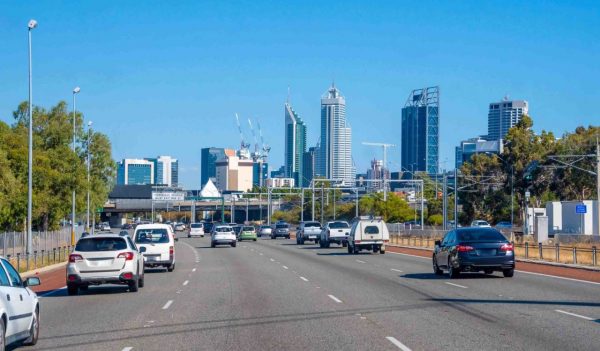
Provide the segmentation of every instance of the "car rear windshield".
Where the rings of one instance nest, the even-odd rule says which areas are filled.
[[[215,230],[215,232],[231,232],[232,230],[232,228],[230,227],[217,227]]]
[[[334,222],[329,224],[329,227],[333,229],[348,228],[350,228],[349,227],[348,223],[344,222]]]
[[[169,238],[167,230],[163,228],[154,228],[152,229],[141,229],[136,232],[136,236],[135,241],[137,243],[169,243]]]
[[[282,229],[289,228],[289,225],[285,224],[277,224],[276,227],[276,229]]]
[[[84,252],[101,251],[117,251],[126,249],[127,245],[124,239],[120,238],[86,238],[78,241],[75,248],[76,251]]]
[[[250,226],[245,226],[244,228],[243,226],[243,231],[254,231],[254,227]]]
[[[261,228],[263,229],[267,229],[271,227],[267,225],[266,225],[262,225]]]
[[[367,234],[379,234],[379,230],[378,226],[368,225],[370,226],[366,226],[364,231],[366,235]]]
[[[321,226],[320,223],[316,222],[309,222],[305,224],[305,227],[319,227]]]
[[[200,223],[193,223],[192,225],[191,223],[191,228],[201,228],[204,226]]]
[[[506,238],[499,232],[494,230],[476,231],[471,230],[467,231],[458,232],[458,241],[464,242],[479,241],[506,241]]]

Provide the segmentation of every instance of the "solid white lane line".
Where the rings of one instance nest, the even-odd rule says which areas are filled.
[[[193,267],[192,272],[195,272],[196,270],[196,268],[194,268]]]
[[[121,350],[123,351],[130,351],[134,348],[132,347],[126,347]]]
[[[524,271],[520,270],[516,270],[516,272],[534,275],[559,279],[589,284],[600,285],[600,283],[577,279],[564,277],[540,273]]]
[[[173,302],[173,300],[169,300],[162,308],[164,310],[168,309],[170,307]]]
[[[188,285],[189,281],[190,280],[187,280],[183,282],[183,286],[184,286]]]
[[[300,275],[300,279],[301,279],[306,282],[310,281],[306,278],[301,276]]]
[[[420,256],[416,255],[402,253],[387,251],[386,249],[386,253],[389,253],[394,254],[407,256],[419,258],[424,259],[431,260],[431,258],[427,257]]]
[[[558,310],[554,310],[557,312],[572,316],[580,318],[586,320],[590,321],[594,321],[596,319],[585,316],[569,312],[556,309]]]
[[[404,351],[411,351],[411,349],[406,346],[396,339],[396,338],[389,336],[385,338],[400,349]]]
[[[263,256],[263,253],[259,253],[259,255]]]
[[[356,262],[361,263],[365,263],[367,262],[363,261],[357,259]]]
[[[329,295],[327,296],[333,300],[338,303],[342,303],[342,301],[333,295]]]
[[[287,266],[283,265],[282,267],[287,270],[289,268]]]
[[[402,270],[394,269],[392,267],[391,271],[402,273],[403,271]]]
[[[447,282],[445,282],[445,284],[461,288],[465,289],[469,288],[468,287],[461,285],[453,283]]]

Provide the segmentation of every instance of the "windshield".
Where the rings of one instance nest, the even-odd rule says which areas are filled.
[[[243,226],[243,231],[254,231],[254,227],[250,226],[245,226],[244,228]]]
[[[469,242],[472,241],[493,241],[495,242],[500,241],[504,241],[508,240],[499,232],[494,230],[482,230],[478,231],[474,230],[470,230],[466,231],[458,231],[458,241],[464,242],[465,241]]]
[[[267,225],[263,225],[262,224],[261,229],[268,229],[271,227]]]
[[[192,225],[191,223],[191,228],[201,228],[204,226],[200,223],[193,223]]]
[[[217,227],[216,229],[215,227],[215,232],[231,232],[232,230],[232,228],[230,227]]]
[[[309,222],[304,225],[306,227],[321,227],[320,223],[316,222]]]
[[[276,229],[284,229],[289,228],[289,225],[285,224],[277,224],[276,227]]]
[[[167,230],[163,228],[150,228],[148,229],[141,229],[136,232],[135,243],[169,243],[169,238]]]
[[[329,224],[329,228],[335,229],[348,228],[349,228],[349,224],[346,222],[333,222]]]
[[[75,248],[76,251],[84,252],[101,251],[117,251],[126,249],[127,245],[124,239],[120,238],[86,238],[78,241]]]

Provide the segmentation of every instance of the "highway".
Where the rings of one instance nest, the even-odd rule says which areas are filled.
[[[208,238],[181,238],[176,245],[177,267],[173,273],[146,271],[146,286],[137,293],[130,293],[121,287],[92,288],[78,296],[67,296],[65,289],[50,292],[41,298],[41,331],[38,346],[27,350],[364,350],[600,350],[600,285],[518,272],[513,279],[475,274],[452,280],[432,274],[430,259],[388,252],[384,255],[363,254],[351,255],[335,245],[326,250],[314,245],[296,245],[294,240],[260,239],[256,242],[241,242],[236,248],[226,247],[211,248]]]

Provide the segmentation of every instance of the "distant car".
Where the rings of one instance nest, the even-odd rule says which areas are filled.
[[[346,247],[349,234],[350,234],[350,227],[347,221],[332,221],[326,223],[321,232],[320,237],[319,243],[322,248],[329,248],[331,243],[335,243],[341,245],[342,247]]]
[[[26,345],[34,345],[38,342],[40,322],[40,309],[38,295],[28,287],[40,285],[40,279],[34,276],[23,280],[15,268],[5,259],[0,257],[1,264],[0,267],[0,293],[2,297],[0,300],[0,310],[2,317],[0,320],[0,326],[2,333],[0,343],[0,349],[3,350],[7,346],[18,343],[23,343]]]
[[[257,236],[255,228],[252,226],[242,226],[240,231],[237,237],[239,241],[246,240],[251,240],[255,241],[257,240]]]
[[[214,223],[212,222],[205,222],[203,223],[204,227],[204,232],[209,234],[211,233],[214,226]]]
[[[278,237],[283,237],[287,239],[290,239],[290,225],[284,222],[277,222],[279,223],[275,224],[273,229],[272,230],[271,235],[271,239],[275,239]]]
[[[267,236],[271,236],[272,232],[272,227],[268,225],[261,225],[258,232],[258,236],[261,237],[264,235]]]
[[[306,222],[301,222],[296,233],[296,241],[298,245],[303,245],[307,241],[314,241],[315,244],[319,242],[320,237],[322,228],[320,223],[315,221],[304,221]]]
[[[506,221],[500,221],[502,222],[498,222],[495,227],[497,229],[511,229],[513,227],[511,223],[512,222]]]
[[[142,247],[138,248],[132,241],[130,237],[113,234],[99,234],[80,239],[76,244],[74,251],[70,254],[66,270],[67,291],[69,295],[76,295],[80,290],[87,290],[90,285],[113,284],[123,284],[128,285],[130,291],[135,292],[144,285],[144,262],[142,253],[147,249]]]
[[[133,229],[133,225],[129,224],[130,223],[126,223],[122,225],[121,229],[126,230],[131,230]]]
[[[362,250],[368,250],[376,253],[385,254],[386,245],[389,241],[389,232],[386,224],[381,218],[361,217],[353,222],[348,240],[348,245],[347,247],[348,253],[357,254]]]
[[[412,220],[411,221],[405,222],[404,225],[413,228],[419,228],[421,227],[421,223],[420,221]]]
[[[450,228],[450,229],[455,227],[455,221],[453,220],[449,220],[447,223],[447,227]],[[459,222],[457,226],[458,228],[462,227],[460,223]]]
[[[490,228],[491,226],[487,221],[483,220],[475,220],[471,222],[471,227],[486,228]]]
[[[449,231],[441,241],[436,241],[432,259],[433,263],[433,270],[435,274],[439,275],[443,274],[443,270],[447,270],[451,279],[458,277],[461,272],[477,272],[482,271],[487,274],[491,274],[495,271],[501,271],[505,277],[512,277],[514,274],[515,262],[513,244],[508,241],[498,230],[492,228],[478,227],[462,228]]]
[[[152,224],[140,225],[136,228],[134,236],[135,244],[140,247],[145,247],[146,251],[144,255],[144,265],[147,267],[165,267],[169,273],[175,269],[176,259],[174,246],[176,239],[174,233],[169,225],[156,223]]]
[[[179,222],[180,223],[175,223],[174,228],[175,231],[185,231],[186,227],[187,226],[183,223]]]
[[[188,238],[194,237],[197,236],[204,237],[205,233],[204,228],[204,224],[202,223],[194,223],[190,224],[190,229],[188,233]]]
[[[213,228],[211,235],[211,247],[214,248],[218,245],[229,245],[232,247],[236,247],[237,240],[236,235],[232,227],[228,225],[218,225]]]
[[[240,232],[242,228],[242,226],[240,225],[234,224],[236,225],[230,225],[232,228],[237,238],[238,235],[239,237]]]
[[[103,222],[101,226],[101,230],[104,231],[110,231],[111,229],[110,224],[107,222]]]

